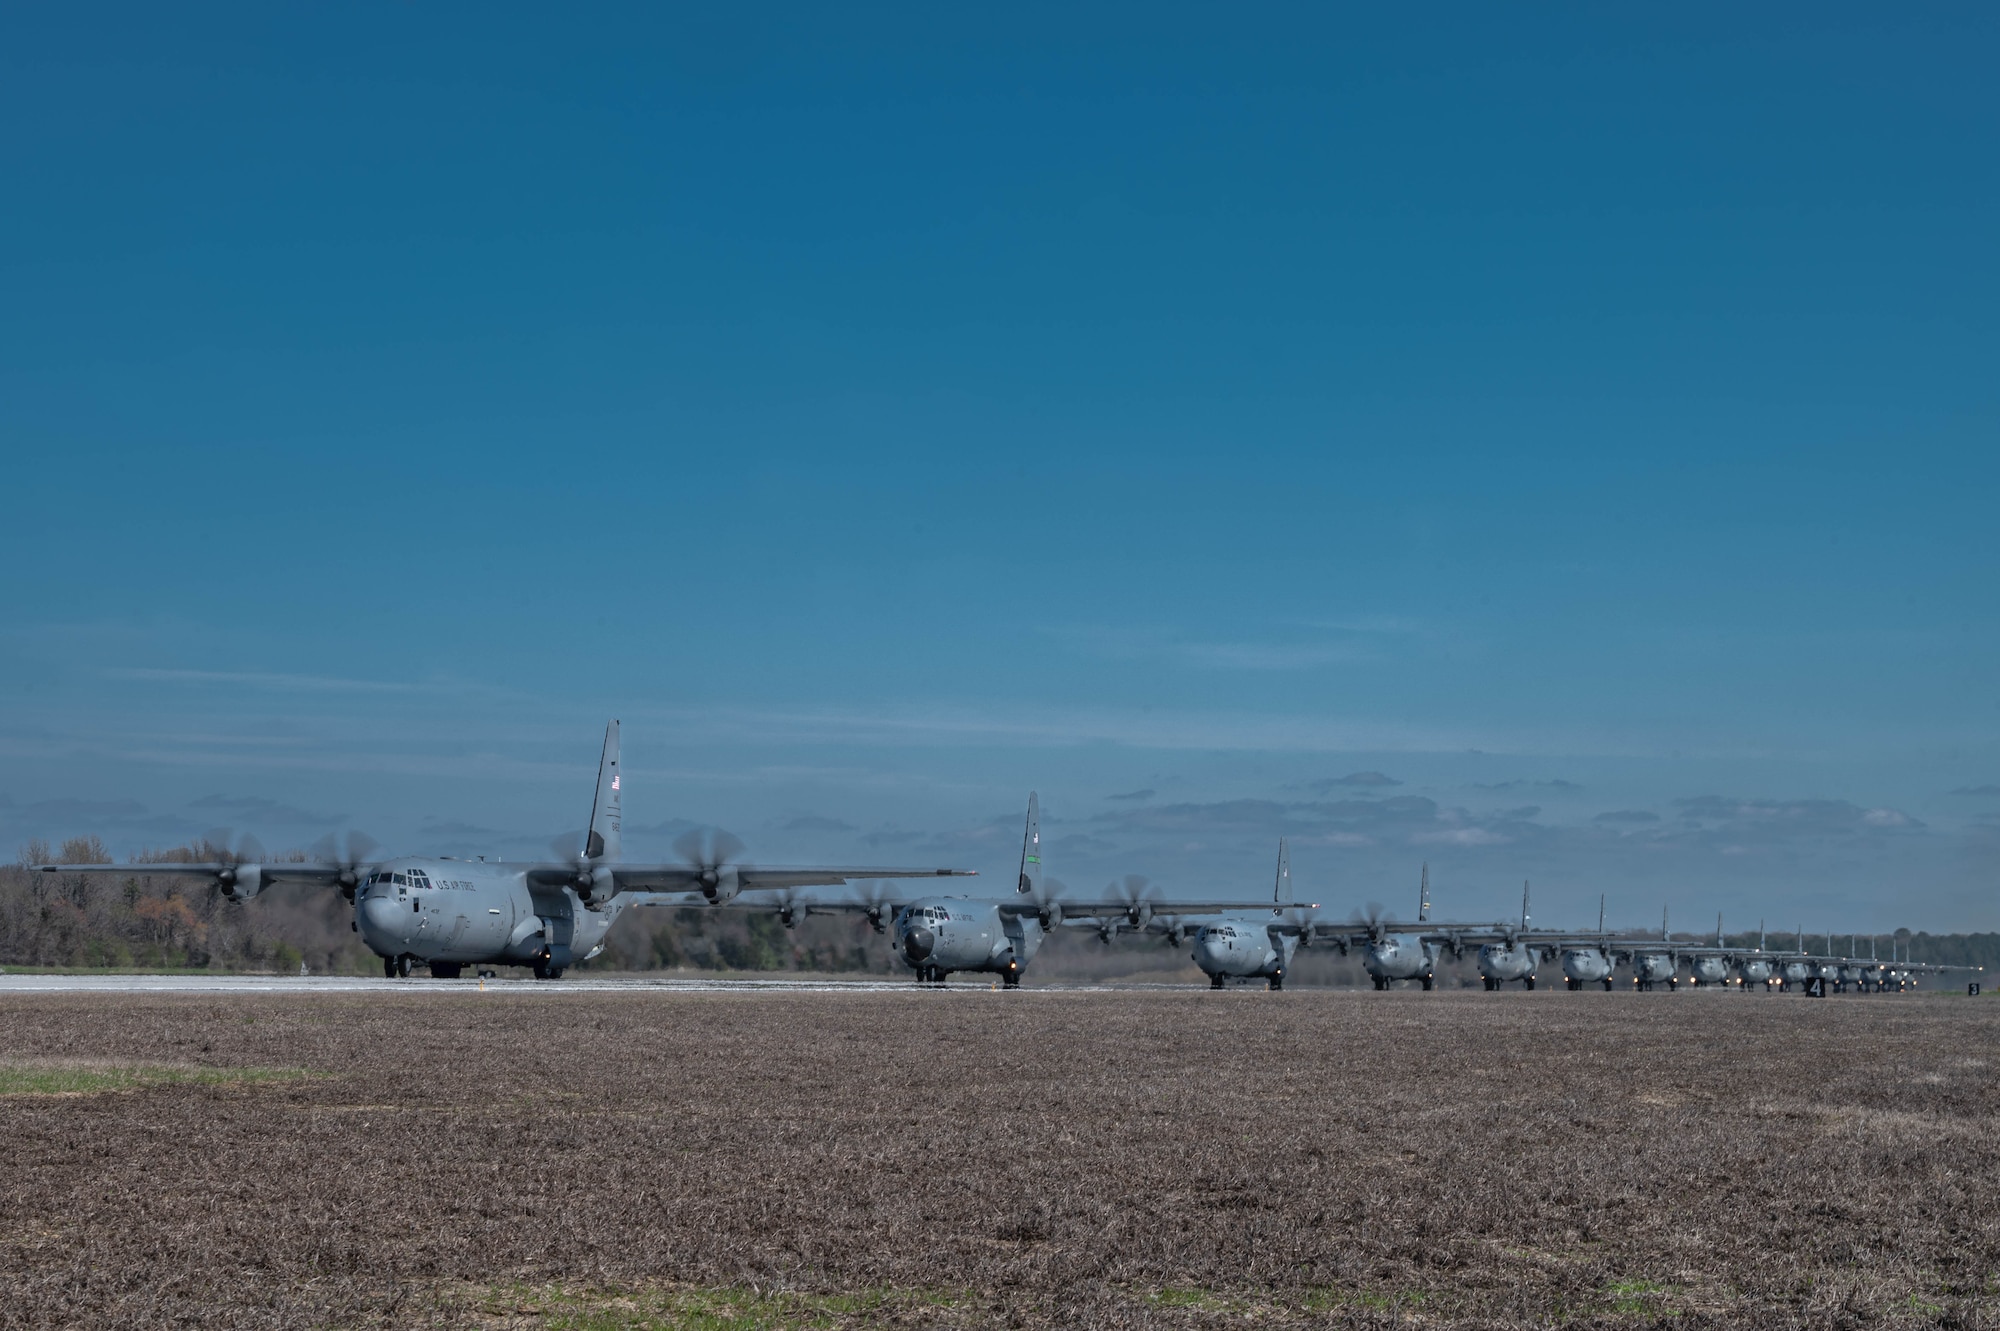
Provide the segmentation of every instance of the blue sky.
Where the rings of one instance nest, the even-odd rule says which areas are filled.
[[[685,821],[727,824],[761,857],[963,863],[1006,876],[1025,790],[1042,789],[1057,875],[1080,886],[1139,871],[1170,887],[1263,883],[1284,832],[1302,889],[1337,907],[1407,897],[1427,860],[1442,903],[1490,915],[1533,879],[1545,918],[1650,917],[1804,920],[1813,928],[2000,928],[2000,634],[1995,576],[1998,19],[1985,7],[1428,8],[1351,18],[1314,6],[1019,8],[977,20],[924,8],[733,7],[725,17],[632,9],[67,7],[0,18],[0,439],[10,484],[0,646],[0,834],[101,833],[121,852],[225,823],[289,845],[353,824],[400,849],[530,851],[582,818],[603,719],[625,719],[636,853],[657,853]]]

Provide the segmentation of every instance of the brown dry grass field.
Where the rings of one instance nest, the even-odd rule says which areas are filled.
[[[2000,1136],[1994,1121],[2000,1004],[1946,997],[1769,998],[1730,994],[1200,992],[483,994],[446,995],[38,996],[0,999],[0,1116],[9,1158],[0,1221],[1,1324],[94,1326],[866,1327],[1577,1326],[2000,1326]]]

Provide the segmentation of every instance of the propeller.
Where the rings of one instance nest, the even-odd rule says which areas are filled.
[[[865,916],[871,928],[878,934],[884,933],[902,902],[894,894],[888,881],[879,881],[865,898]]]
[[[361,868],[371,861],[379,845],[372,838],[356,829],[348,829],[343,842],[331,833],[314,844],[311,849],[315,860],[337,867],[340,871],[336,881],[346,899],[352,901],[359,881]]]
[[[1319,922],[1317,915],[1312,911],[1295,908],[1284,913],[1283,923],[1288,928],[1296,931],[1300,946],[1311,946],[1314,930]]]
[[[1060,926],[1064,917],[1064,909],[1060,898],[1067,890],[1060,880],[1045,876],[1042,881],[1042,887],[1031,897],[1036,907],[1038,924],[1046,932],[1052,932]]]
[[[713,905],[733,899],[741,889],[732,861],[746,848],[740,839],[722,828],[705,827],[691,829],[673,842],[675,851],[689,866],[697,871],[698,887]]]
[[[795,889],[787,889],[780,894],[775,906],[776,912],[782,924],[788,929],[794,928],[798,922],[810,913],[811,903],[801,898]]]
[[[1157,895],[1146,877],[1134,874],[1129,874],[1109,885],[1108,891],[1125,902],[1125,920],[1131,929],[1142,932],[1151,920]]]
[[[244,901],[256,895],[263,887],[261,864],[265,857],[264,849],[254,836],[247,833],[233,840],[229,829],[217,828],[204,835],[200,852],[206,859],[224,866],[216,873],[216,883],[222,895],[231,901]]]
[[[593,860],[586,852],[587,836],[579,832],[568,832],[555,837],[550,844],[552,856],[568,866],[571,872],[570,884],[580,896],[587,908],[596,909],[616,891],[611,867]]]

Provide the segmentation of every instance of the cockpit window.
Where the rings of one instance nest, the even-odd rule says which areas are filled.
[[[392,882],[397,885],[407,885],[408,880],[405,874],[392,874]]]

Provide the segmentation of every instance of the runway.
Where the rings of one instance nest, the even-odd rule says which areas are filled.
[[[768,992],[773,993],[987,992],[999,985],[973,982],[920,986],[912,979],[831,980],[687,978],[566,978],[552,982],[528,979],[438,980],[420,976],[397,980],[355,976],[75,974],[8,974],[0,974],[0,994],[122,993],[127,994],[299,994],[368,993],[445,996],[500,992],[560,997],[567,994],[712,993]],[[1092,985],[1023,987],[1015,992],[1084,992],[1193,989],[1198,986],[1159,984]]]

